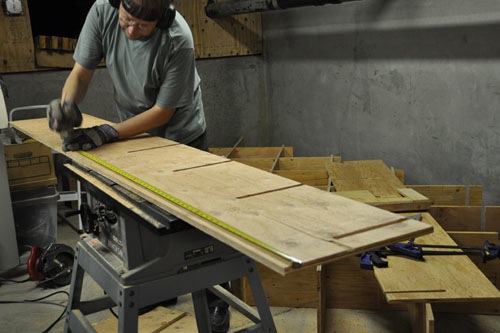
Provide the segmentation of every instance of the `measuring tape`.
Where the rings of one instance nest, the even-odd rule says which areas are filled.
[[[86,151],[79,150],[79,153],[83,156],[127,179],[173,203],[193,213],[218,226],[223,228],[244,239],[279,256],[291,261],[293,267],[297,268],[301,266],[302,261],[283,252],[268,244],[267,244],[244,232],[231,226],[217,218],[194,207],[187,203],[143,180],[117,167]]]

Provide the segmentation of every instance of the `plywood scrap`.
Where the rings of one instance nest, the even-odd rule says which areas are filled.
[[[448,302],[496,301],[500,300],[500,292],[482,273],[466,255],[455,255],[445,256],[424,256],[425,261],[418,261],[402,256],[388,256],[389,268],[374,268],[375,275],[389,303]],[[416,243],[423,244],[457,245],[428,213],[423,213],[423,222],[434,226],[434,233],[414,239]]]
[[[145,333],[149,333],[168,332],[164,330],[188,315],[188,313],[179,311],[174,309],[170,309],[160,306],[159,306],[154,309],[146,313],[139,316],[138,321],[138,332]],[[110,317],[93,325],[95,330],[100,333],[117,332],[118,330],[118,320],[113,316]]]
[[[358,161],[346,161],[339,163],[333,163],[328,170],[329,177],[333,184],[334,189],[336,193],[349,198],[392,211],[425,210],[430,206],[431,202],[427,197],[405,186],[390,168],[381,160],[362,160]]]
[[[397,189],[405,187],[404,185],[385,164],[382,160],[362,160],[358,161],[346,161],[332,165],[329,171],[331,177],[334,183],[337,192],[359,190],[368,190],[373,193],[376,197],[393,197],[398,195]]]

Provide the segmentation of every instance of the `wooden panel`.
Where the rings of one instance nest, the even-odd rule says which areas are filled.
[[[35,55],[36,59],[36,64],[38,67],[57,68],[72,68],[74,64],[73,56],[73,52],[76,46],[77,40],[72,38],[51,36],[35,36],[35,43],[36,51]],[[104,61],[99,65],[104,67]]]
[[[193,0],[189,1],[174,1],[175,5],[178,10],[185,18],[192,30],[195,43],[196,58],[210,58],[219,57],[258,54],[262,53],[262,37],[261,14],[257,13],[238,15],[216,19],[212,19],[206,16],[205,11],[206,0]]]
[[[311,267],[286,276],[282,276],[262,265],[258,265],[259,275],[265,293],[270,306],[296,307],[309,308],[315,308],[318,303],[318,298],[316,280],[317,274],[316,267]],[[244,298],[243,299],[247,304],[256,305],[249,285],[246,280],[242,285]]]
[[[14,127],[82,165],[91,169],[144,197],[148,200],[205,232],[235,248],[283,275],[301,269],[336,260],[375,247],[431,232],[432,227],[368,205],[298,183],[291,180],[162,138],[143,136],[106,145],[92,151],[93,155],[175,197],[175,201],[169,200],[126,178],[76,152],[61,152],[60,136],[48,129],[45,119],[30,119],[11,122]],[[83,127],[105,123],[101,119],[84,114]],[[180,200],[195,208],[190,210],[174,202]],[[201,216],[196,211],[205,212]],[[211,219],[203,218],[209,214]]]
[[[280,156],[293,156],[293,147],[233,147],[235,148],[227,147],[213,147],[208,150],[213,154],[227,157],[232,159],[237,158],[276,158]]]
[[[482,200],[483,188],[481,185],[472,185],[470,186],[469,187],[469,200],[468,205],[474,206],[477,205],[481,205],[483,204]]]
[[[270,158],[230,158],[234,161],[236,161],[270,172],[272,172],[280,176],[294,180],[304,184],[316,187],[325,190],[329,188],[329,176],[327,171],[334,161],[340,161],[340,157],[292,157]]]
[[[456,255],[454,256],[427,256],[424,261],[411,260],[402,256],[392,256],[388,257],[389,268],[374,268],[375,275],[389,303],[439,302],[500,301],[500,293],[497,289],[466,255]],[[423,222],[432,225],[434,229],[434,233],[417,238],[415,242],[423,244],[457,245],[428,213],[423,213]]]
[[[485,209],[485,220],[484,231],[492,231],[496,232],[500,231],[500,206],[486,206]]]
[[[312,186],[328,186],[328,174],[326,169],[322,170],[278,170],[274,171],[274,174],[290,179],[300,182],[300,183]]]
[[[341,158],[337,156],[332,156],[326,157],[291,157],[290,158],[284,157],[280,158],[277,163],[276,170],[318,170],[327,171],[328,168],[331,167],[332,163],[341,161]]]
[[[385,165],[383,161],[379,160],[364,160],[360,161],[346,161],[339,163],[333,163],[328,172],[336,192],[341,195],[352,199],[392,211],[422,210],[426,209],[430,206],[431,202],[428,198],[409,189],[407,189],[390,168]]]
[[[195,44],[196,58],[209,58],[258,54],[262,53],[262,26],[260,13],[245,14],[217,19],[213,19],[206,17],[204,9],[206,4],[206,0],[196,0],[192,1],[175,1],[176,8],[180,14],[184,16],[191,28]],[[47,36],[42,36],[35,47],[32,33],[27,0],[22,0],[24,12],[22,16],[7,16],[2,9],[0,13],[0,73],[32,71],[37,70],[37,66],[44,67],[70,68],[73,64],[72,56],[74,43],[70,38],[63,38]],[[46,45],[49,40],[51,45]],[[59,43],[57,46],[52,43]]]
[[[35,43],[38,49],[43,50],[63,51],[68,52],[72,52],[76,49],[77,39],[72,38],[56,36],[37,36],[35,39]]]
[[[231,158],[231,160],[250,166],[266,171],[271,172],[272,169],[275,163],[275,158]]]
[[[467,186],[465,185],[407,185],[407,187],[412,188],[430,199],[431,199],[433,205],[449,205],[466,206],[464,205],[478,206],[482,205],[482,186],[478,185]]]
[[[173,309],[168,309],[162,306],[159,306],[154,309],[138,316],[138,327],[137,332],[145,332],[158,333],[164,331],[167,327],[171,327],[175,323],[176,323],[183,318],[188,316],[188,312],[183,312]],[[111,316],[106,319],[93,324],[93,328],[98,332],[101,333],[118,332],[118,320],[113,316]]]
[[[428,211],[432,216],[440,225],[444,229],[448,231],[481,231],[482,217],[482,206],[431,206]]]
[[[34,48],[29,15],[29,10],[27,0],[22,0],[23,11],[23,15],[19,16],[10,16],[6,15],[4,10],[0,7],[0,73],[18,72],[31,71],[35,70]]]
[[[330,172],[330,176],[337,192],[345,191],[368,190],[377,197],[391,197],[398,196],[397,189],[406,187],[402,183],[386,165],[380,160],[366,160],[362,161],[345,161],[341,163],[336,163],[331,166]]]

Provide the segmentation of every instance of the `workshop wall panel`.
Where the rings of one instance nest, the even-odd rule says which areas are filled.
[[[0,58],[1,62],[0,73],[32,71],[43,68],[71,68],[74,63],[72,56],[80,29],[89,7],[92,5],[92,1],[79,1],[74,3],[60,2],[46,2],[22,0],[23,14],[18,16],[8,15],[3,10],[0,15]],[[260,13],[254,13],[216,19],[208,18],[205,14],[206,0],[196,0],[194,1],[173,1],[179,13],[185,18],[192,31],[195,44],[196,58],[212,58],[262,54],[262,26]],[[61,22],[57,16],[61,17],[60,11],[64,11],[65,20]],[[30,14],[29,7],[36,9]],[[67,13],[73,13],[69,19]],[[57,21],[57,25],[49,24]],[[43,7],[44,11],[38,10]]]
[[[27,0],[21,0],[22,10],[22,15],[7,14],[7,10],[3,6],[0,10],[0,73],[35,71],[34,48]]]

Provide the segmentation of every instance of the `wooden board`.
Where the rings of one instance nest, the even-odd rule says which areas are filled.
[[[380,160],[363,160],[359,161],[346,161],[339,163],[334,163],[329,167],[328,173],[337,194],[362,202],[388,210],[395,211],[425,210],[431,205],[431,201],[426,197],[419,193],[405,186],[398,178],[391,169]]]
[[[168,328],[172,326],[172,325],[188,315],[188,313],[179,311],[174,309],[169,309],[159,306],[148,312],[143,314],[138,317],[138,328],[137,332],[146,333],[150,333],[169,332]],[[95,323],[92,327],[99,333],[118,332],[118,320],[113,316],[110,317],[102,321]]]
[[[482,205],[482,186],[478,185],[473,185],[469,186],[463,185],[406,185],[406,187],[411,188],[429,198],[433,205],[449,205],[466,206],[464,205],[478,206]]]
[[[404,257],[392,256],[388,257],[389,267],[385,268],[375,268],[375,275],[381,286],[388,302],[393,303],[453,302],[487,301],[500,300],[500,292],[484,275],[470,259],[465,256],[429,256],[425,258],[425,262],[413,260]],[[428,213],[423,213],[424,222],[434,227],[434,233],[416,238],[414,242],[424,244],[457,245]]]
[[[237,159],[241,158],[247,159],[260,158],[264,159],[268,158],[272,159],[277,158],[281,156],[289,157],[293,156],[293,147],[213,147],[209,149],[211,153],[233,159]]]
[[[483,207],[479,206],[431,206],[428,211],[444,230],[451,231],[482,231],[482,223]]]
[[[262,157],[230,158],[232,160],[264,170],[286,178],[294,180],[303,184],[313,186],[325,190],[329,189],[329,180],[328,169],[333,162],[338,162],[342,159],[339,157],[330,156],[331,157]]]
[[[142,136],[105,145],[90,152],[95,156],[124,171],[187,203],[196,209],[214,217],[223,223],[214,223],[191,211],[186,209],[76,152],[62,152],[59,136],[48,129],[45,119],[31,119],[11,122],[14,127],[58,152],[64,153],[70,159],[107,177],[214,237],[224,242],[282,275],[301,269],[332,261],[382,245],[432,232],[432,226],[404,218],[399,215],[324,191],[251,167],[159,137]],[[106,122],[85,114],[83,126],[87,127]]]
[[[489,231],[498,232],[500,229],[500,206],[431,206],[428,211],[439,223],[446,231]]]

